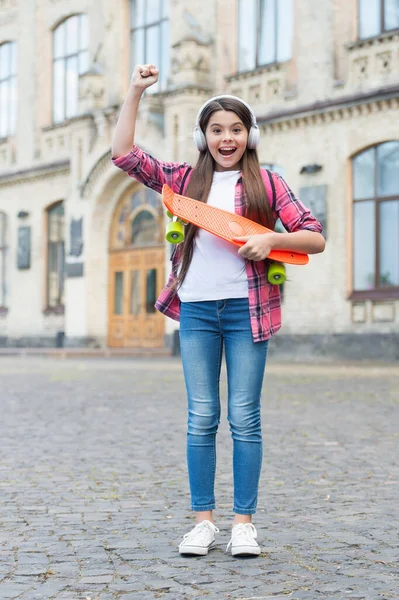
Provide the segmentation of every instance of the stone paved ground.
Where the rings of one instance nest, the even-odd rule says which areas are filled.
[[[224,413],[218,440],[217,523],[220,529],[217,548],[204,558],[181,558],[175,550],[181,535],[191,527],[185,464],[185,395],[180,363],[176,359],[133,360],[121,359],[71,360],[7,357],[0,360],[0,599],[114,600],[269,599],[399,599],[398,557],[399,368],[394,365],[289,365],[270,362],[264,387],[263,408],[265,458],[256,524],[263,552],[259,558],[235,559],[225,553],[231,519],[231,444]]]

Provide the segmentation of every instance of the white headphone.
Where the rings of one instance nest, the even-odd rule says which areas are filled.
[[[193,134],[194,143],[199,151],[204,151],[207,147],[206,137],[200,127],[199,122],[204,109],[213,101],[226,98],[227,99],[235,99],[244,105],[249,111],[251,116],[252,124],[248,134],[247,148],[252,149],[256,149],[260,140],[260,133],[256,122],[256,118],[254,113],[250,106],[243,100],[235,96],[229,95],[220,95],[209,99],[200,109],[197,116]]]

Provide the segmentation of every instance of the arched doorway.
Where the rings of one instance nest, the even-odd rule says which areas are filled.
[[[164,284],[164,269],[165,253],[163,212],[159,194],[141,185],[136,185],[125,193],[118,204],[113,216],[110,234],[109,265],[109,289],[108,346],[113,347],[131,347],[154,348],[163,346],[164,328],[164,317],[155,310],[154,303]]]

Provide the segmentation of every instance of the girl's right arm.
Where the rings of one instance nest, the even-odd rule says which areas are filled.
[[[157,68],[151,64],[145,65],[136,65],[133,72],[127,96],[118,119],[113,138],[112,147],[112,155],[114,159],[124,156],[132,150],[134,143],[134,137],[138,108],[144,90],[154,84],[158,81],[159,72]]]
[[[165,162],[157,159],[134,144],[135,127],[140,100],[144,90],[157,82],[159,71],[154,65],[137,65],[134,69],[128,93],[120,114],[114,133],[112,145],[112,159],[115,165],[137,181],[161,194],[163,184],[168,184],[174,192],[180,192],[191,167],[185,163]]]

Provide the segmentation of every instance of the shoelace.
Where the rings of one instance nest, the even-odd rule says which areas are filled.
[[[212,529],[216,534],[220,531],[214,524],[209,521],[203,521],[197,524],[192,530],[183,536],[183,542],[191,542],[194,537],[201,536],[200,539],[201,542],[205,542],[206,533],[208,529]]]
[[[242,539],[241,543],[252,545],[252,543],[257,537],[257,532],[255,526],[251,523],[239,524],[235,525],[232,531],[232,535],[230,540],[227,546],[226,551],[228,551],[232,544],[234,539],[234,542],[238,536]]]

